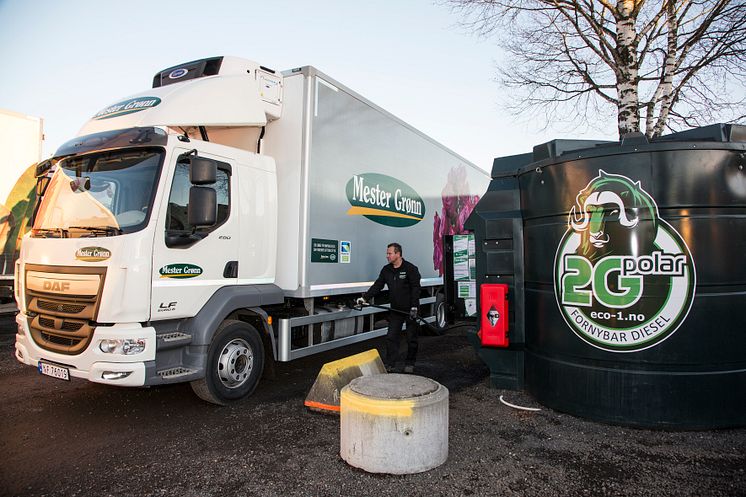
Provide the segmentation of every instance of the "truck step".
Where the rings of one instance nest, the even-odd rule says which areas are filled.
[[[174,367],[166,370],[158,371],[157,373],[164,381],[173,380],[177,379],[182,377],[191,375],[197,372],[198,370],[181,367]]]
[[[158,351],[176,348],[190,344],[192,340],[192,335],[180,332],[170,332],[156,335],[157,342],[157,346],[156,350]]]

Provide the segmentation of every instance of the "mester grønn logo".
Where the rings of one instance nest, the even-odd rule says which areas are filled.
[[[100,262],[109,259],[112,255],[110,250],[102,247],[91,246],[89,247],[83,247],[77,250],[75,254],[75,258],[82,261],[89,262]]]
[[[555,295],[563,318],[576,335],[591,345],[610,352],[633,352],[655,346],[673,334],[686,318],[693,300],[696,281],[695,265],[688,247],[677,231],[659,216],[657,204],[641,185],[627,177],[599,171],[599,175],[580,191],[568,217],[568,228],[559,244],[554,261],[554,279]]]
[[[405,183],[395,178],[377,173],[366,173],[353,176],[346,185],[346,196],[351,206],[347,213],[349,215],[361,215],[379,224],[392,227],[408,227],[417,224],[425,217],[425,204],[419,194],[411,187]]]
[[[101,110],[92,117],[93,120],[100,120],[113,118],[138,112],[155,107],[161,103],[161,99],[157,97],[146,96],[129,99],[118,103]]]
[[[176,264],[169,264],[159,269],[160,278],[184,279],[193,278],[199,276],[203,273],[203,269],[199,266],[193,264],[183,263]]]

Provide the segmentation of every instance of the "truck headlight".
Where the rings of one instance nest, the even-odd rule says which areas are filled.
[[[146,347],[146,339],[142,338],[137,339],[103,339],[99,344],[99,349],[104,353],[128,355],[133,355],[138,354],[144,351]]]

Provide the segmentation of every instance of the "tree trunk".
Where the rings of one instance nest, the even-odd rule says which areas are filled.
[[[677,42],[678,34],[678,23],[675,6],[675,0],[668,0],[665,6],[666,12],[666,22],[668,30],[667,43],[667,52],[665,58],[664,67],[662,73],[662,81],[656,93],[657,100],[660,100],[660,109],[657,121],[652,114],[648,120],[646,128],[646,135],[650,138],[661,136],[668,118],[669,113],[673,104],[673,75],[676,69],[676,60],[678,53],[678,46]]]
[[[620,0],[617,4],[616,26],[617,30],[616,39],[616,52],[618,63],[616,74],[616,81],[618,101],[618,128],[620,139],[624,134],[632,132],[639,132],[640,128],[638,93],[638,68],[636,32],[635,28],[637,12],[637,5],[641,4],[642,0]]]

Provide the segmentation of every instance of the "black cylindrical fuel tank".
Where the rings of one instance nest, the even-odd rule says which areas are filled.
[[[558,410],[604,422],[657,428],[696,429],[746,425],[746,170],[746,127],[718,125],[673,135],[650,143],[642,137],[635,140],[549,155],[518,172],[523,224],[525,291],[525,386],[539,402]]]

